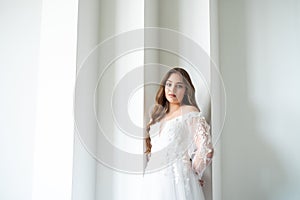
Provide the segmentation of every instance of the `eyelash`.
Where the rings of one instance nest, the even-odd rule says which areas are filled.
[[[181,85],[176,85],[176,87],[181,89],[182,88],[184,87]],[[172,84],[170,83],[166,83],[166,84],[167,87],[171,87]]]

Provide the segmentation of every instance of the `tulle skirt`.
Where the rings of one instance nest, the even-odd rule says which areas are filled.
[[[142,189],[142,195],[141,200],[205,200],[202,189],[198,181],[197,177],[191,169],[189,165],[182,163],[179,161],[165,168],[155,172],[149,173],[145,173],[143,178]]]

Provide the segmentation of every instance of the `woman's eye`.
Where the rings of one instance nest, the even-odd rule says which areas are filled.
[[[166,86],[170,87],[171,85],[171,83],[167,83]]]
[[[177,88],[183,88],[183,86],[181,85],[177,85]]]

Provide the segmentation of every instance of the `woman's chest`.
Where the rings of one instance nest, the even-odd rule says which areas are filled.
[[[175,120],[171,122],[161,123],[157,123],[151,126],[150,130],[150,134],[152,147],[152,152],[159,151],[169,147],[170,146],[174,147],[178,142],[184,139],[185,131],[186,133],[185,129],[184,124],[179,121],[181,120],[175,121]]]

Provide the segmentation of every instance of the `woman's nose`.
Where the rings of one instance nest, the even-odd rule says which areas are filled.
[[[173,95],[176,91],[176,87],[174,86],[173,85],[170,89],[170,90],[172,93]]]

